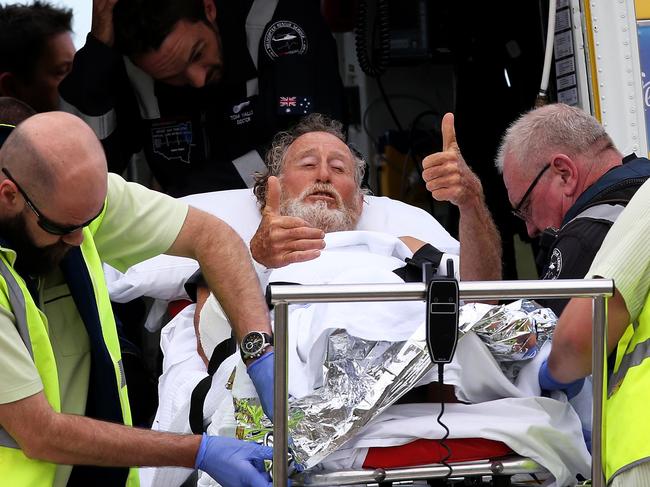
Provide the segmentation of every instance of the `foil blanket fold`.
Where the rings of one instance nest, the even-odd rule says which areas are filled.
[[[342,329],[334,330],[329,336],[327,353],[323,368],[323,385],[307,396],[290,402],[289,425],[293,459],[305,468],[313,467],[355,435],[366,425],[416,385],[433,366],[427,350],[425,328],[422,324],[407,341],[369,341],[351,335]],[[508,378],[514,380],[521,366],[533,357],[545,342],[550,339],[557,319],[552,311],[527,300],[520,300],[506,305],[495,306],[473,303],[460,307],[459,330],[461,335],[472,331],[482,339]],[[238,427],[238,437],[254,441],[268,441],[272,426],[262,412],[257,399],[235,399],[235,411]]]

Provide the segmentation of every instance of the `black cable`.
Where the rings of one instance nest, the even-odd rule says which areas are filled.
[[[447,453],[440,463],[446,467],[449,471],[443,480],[445,481],[449,479],[453,473],[453,469],[447,462],[451,456],[452,452],[448,445],[446,444],[445,440],[449,437],[450,431],[446,425],[441,420],[444,413],[444,406],[445,406],[443,389],[444,379],[444,363],[438,363],[438,382],[440,389],[440,403],[441,407],[439,415],[437,417],[437,423],[446,431],[442,438],[438,440],[439,444],[445,449]]]
[[[368,20],[369,15],[368,0],[359,0],[357,23],[355,30],[355,46],[358,62],[363,72],[367,75],[376,79],[380,93],[398,130],[402,132],[403,128],[391,104],[380,77],[385,73],[388,66],[390,55],[390,29],[388,5],[388,0],[376,0],[376,12],[373,19],[371,36],[368,32]],[[375,42],[378,38],[379,45],[375,47]],[[370,43],[371,52],[367,51]]]
[[[360,66],[364,73],[372,77],[376,77],[380,76],[385,72],[388,65],[390,53],[390,29],[388,11],[388,0],[377,0],[377,11],[374,19],[373,28],[373,35],[371,46],[373,49],[371,61],[368,51],[368,0],[359,0],[357,23],[355,30],[355,45],[357,57]],[[379,45],[377,49],[374,49],[374,29],[378,29],[379,33]]]
[[[404,130],[393,108],[389,98],[385,91],[383,84],[381,81],[381,76],[377,76],[376,79],[377,84],[383,99],[390,114],[396,126],[400,132],[403,132]]]
[[[365,109],[362,118],[362,127],[365,133],[372,139],[376,146],[378,145],[377,138],[370,131],[368,124],[368,115],[371,109],[381,102],[385,102],[384,97],[377,97],[371,101]],[[435,111],[433,105],[423,98],[412,95],[402,94],[393,94],[388,97],[393,100],[407,100],[417,102],[427,107],[432,111]]]
[[[405,201],[407,191],[409,188],[407,184],[408,178],[408,166],[409,159],[411,157],[421,177],[423,171],[422,164],[422,158],[416,150],[414,137],[416,126],[421,119],[429,115],[436,116],[439,120],[439,125],[442,116],[439,112],[433,109],[429,109],[421,112],[416,115],[411,123],[408,138],[408,150],[404,159],[400,185],[400,199]],[[417,142],[425,139],[423,138],[419,138]],[[433,147],[433,151],[435,151],[436,147]]]

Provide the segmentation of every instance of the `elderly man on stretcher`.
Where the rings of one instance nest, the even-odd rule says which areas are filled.
[[[445,253],[457,254],[457,243],[429,216],[427,229],[413,227],[413,233],[404,222],[372,222],[372,204],[360,188],[364,166],[347,145],[338,125],[320,116],[311,116],[289,133],[278,136],[266,159],[270,172],[259,180],[254,191],[263,217],[249,244],[263,284],[271,280],[306,284],[421,281],[421,263],[430,261],[437,269]],[[466,404],[453,405],[448,411],[453,437],[480,437],[504,441],[519,453],[534,457],[538,449],[551,451],[536,455],[558,479],[566,480],[588,471],[588,452],[575,437],[580,436],[580,422],[567,404],[549,399],[543,404],[532,398],[540,393],[532,370],[518,376],[533,378],[534,386],[512,383],[505,378],[478,339],[466,338],[448,375],[459,396]],[[291,312],[289,393],[297,399],[320,387],[324,340],[333,328],[345,329],[348,334],[367,340],[408,340],[423,320],[423,303],[373,303],[306,306]],[[456,155],[453,117],[443,119],[443,152],[425,159],[423,176],[434,198],[454,202],[460,209],[460,277],[466,280],[500,279],[500,241],[485,204],[478,179]],[[224,343],[230,333],[217,301],[198,285],[195,330],[186,326],[189,310],[185,312],[186,325],[167,327],[163,334],[166,368],[160,384],[161,405],[153,428],[187,430],[190,404],[186,384],[195,384],[204,373],[208,359],[229,349],[215,346]],[[397,446],[421,438],[437,438],[441,434],[432,418],[438,414],[433,404],[394,405],[362,438],[327,458],[330,466],[363,466],[370,446]],[[240,343],[244,353],[227,357],[212,380],[213,386],[200,410],[208,417],[203,425],[226,432],[232,424],[232,395],[223,389],[236,362],[252,362],[260,373],[248,371],[261,394],[262,407],[269,417],[272,411],[272,346],[266,337],[256,343]],[[170,471],[143,472],[144,484],[174,485],[179,479]],[[413,403],[441,399],[456,402],[455,391],[431,389]],[[472,428],[472,421],[482,421],[486,414],[493,418],[494,432],[483,433]],[[526,437],[531,425],[544,432],[548,440],[539,442]],[[191,357],[191,340],[197,340],[204,364]],[[405,426],[391,432],[381,433],[382,424]],[[512,417],[535,418],[533,422],[512,421]],[[394,237],[401,232],[422,238]],[[393,230],[391,234],[359,230]],[[510,402],[503,404],[497,400],[508,397]],[[554,442],[562,446],[549,447]]]

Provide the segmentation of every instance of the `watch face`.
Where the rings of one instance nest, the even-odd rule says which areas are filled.
[[[245,338],[242,344],[243,352],[248,355],[252,355],[260,352],[265,342],[264,336],[258,332],[250,332]]]

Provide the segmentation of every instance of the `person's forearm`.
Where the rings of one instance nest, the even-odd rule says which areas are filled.
[[[559,319],[554,332],[551,351],[548,360],[548,366],[553,379],[563,383],[568,383],[591,374],[592,329],[592,299],[581,298],[573,299],[568,303]]]
[[[460,210],[459,230],[460,250],[460,275],[462,280],[499,280],[502,276],[502,249],[500,236],[482,196],[475,196],[471,202],[467,202]]]
[[[551,352],[548,361],[549,370],[553,378],[559,382],[568,383],[580,378],[588,376],[592,373],[592,334],[593,326],[592,317],[593,301],[588,298],[574,298],[567,304],[558,321],[553,335]],[[618,342],[628,326],[631,320],[621,293],[617,292],[608,301],[608,326],[607,349],[608,355],[615,349]]]
[[[200,435],[183,435],[158,432],[115,424],[84,417],[54,413],[45,431],[41,432],[40,440],[32,444],[33,450],[27,449],[25,453],[29,456],[57,464],[80,464],[102,466],[175,466],[193,468],[201,439]]]
[[[233,327],[234,332],[239,340],[249,331],[271,332],[268,309],[248,251],[244,243],[232,228],[222,221],[213,217],[204,217],[201,212],[189,211],[185,226],[196,228],[194,232],[190,231],[194,237],[189,256],[198,260],[206,282],[217,298]]]

